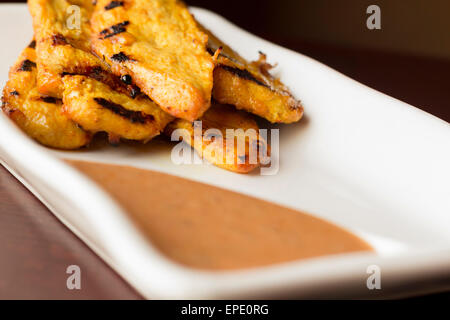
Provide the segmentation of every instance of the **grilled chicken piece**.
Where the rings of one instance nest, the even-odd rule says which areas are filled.
[[[93,49],[98,56],[104,57],[116,75],[129,75],[137,86],[162,108],[167,112],[176,117],[192,121],[200,117],[210,106],[214,64],[213,58],[206,52],[207,35],[200,31],[194,19],[180,0],[130,0],[124,1],[98,0],[91,21],[93,31],[92,40]]]
[[[214,99],[221,103],[234,105],[238,108],[257,115],[264,118],[273,123],[291,123],[299,121],[303,114],[303,107],[300,101],[296,100],[285,85],[278,79],[273,77],[269,72],[271,66],[266,61],[266,56],[260,52],[260,60],[253,62],[248,62],[224,43],[208,30],[202,27],[209,37],[208,50],[212,56],[221,48],[214,74],[214,80],[213,95]]]
[[[50,147],[62,149],[77,149],[89,143],[90,139],[90,135],[65,116],[62,111],[62,104],[61,100],[48,96],[44,96],[38,93],[36,86],[36,56],[33,41],[28,48],[23,51],[15,64],[10,70],[9,79],[3,91],[2,101],[3,101],[2,109],[20,128],[30,136],[42,144]]]
[[[224,105],[214,104],[200,119],[194,123],[181,119],[176,119],[167,126],[164,133],[171,138],[174,133],[173,140],[181,139],[195,149],[197,153],[214,165],[233,172],[242,173],[247,173],[269,162],[270,150],[264,138],[260,136],[258,125],[250,115],[241,111],[236,111],[233,107]],[[231,134],[226,132],[229,128],[234,130]],[[199,125],[201,120],[201,128]]]
[[[102,65],[101,61],[89,53],[89,43],[88,41],[90,37],[89,20],[93,7],[90,0],[79,1],[77,4],[80,12],[70,10],[72,4],[65,0],[29,0],[28,4],[31,15],[33,19],[33,24],[37,45],[36,44],[38,71],[38,88],[41,93],[51,95],[62,98],[63,85],[62,82],[62,75],[68,73],[75,73],[86,72],[97,69],[102,69]],[[74,24],[69,27],[69,21]],[[69,16],[69,11],[73,16]]]
[[[86,75],[107,84],[116,90],[127,94],[133,97],[139,94],[139,89],[131,84],[130,80],[125,77],[123,82],[111,73],[108,65],[91,53],[90,48],[91,31],[89,22],[93,9],[92,0],[76,0],[69,2],[65,0],[28,0],[29,7],[33,20],[33,24],[37,43],[36,47],[37,55],[37,83],[39,91],[44,94],[62,98],[63,86],[62,77],[68,74],[72,75],[77,74]]]
[[[166,113],[147,97],[143,96],[133,99],[123,94],[118,93],[114,91],[108,86],[91,78],[84,76],[75,76],[67,75],[63,77],[64,89],[63,99],[64,105],[63,109],[66,115],[77,123],[86,130],[93,132],[108,132],[111,142],[117,142],[118,138],[124,138],[130,140],[140,140],[147,141],[159,134],[169,122],[173,120],[173,117]]]

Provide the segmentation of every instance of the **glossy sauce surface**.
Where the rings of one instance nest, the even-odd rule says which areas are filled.
[[[372,251],[371,247],[358,237],[332,224],[304,213],[238,193],[162,173],[123,166],[77,161],[66,161],[91,178],[107,191],[125,210],[131,218],[161,252],[174,261],[193,268],[213,270],[226,270],[248,268],[327,255],[360,251]]]

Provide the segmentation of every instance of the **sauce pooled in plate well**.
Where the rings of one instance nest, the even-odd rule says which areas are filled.
[[[334,254],[373,250],[369,245],[356,236],[332,224],[304,213],[245,195],[216,187],[163,173],[123,166],[80,161],[68,160],[68,163],[91,178],[113,197],[124,208],[131,218],[159,250],[170,259],[189,267],[210,270],[226,270],[265,266],[272,264]]]

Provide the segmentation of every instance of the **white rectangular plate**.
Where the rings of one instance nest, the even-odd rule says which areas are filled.
[[[371,265],[380,266],[382,274],[382,295],[412,294],[424,290],[438,290],[449,287],[450,251],[450,129],[447,123],[415,108],[364,86],[309,58],[262,40],[238,28],[215,14],[202,9],[192,8],[195,17],[248,59],[255,59],[259,49],[267,54],[270,62],[278,62],[276,73],[304,103],[306,116],[300,123],[280,128],[280,168],[278,174],[271,176],[234,174],[211,166],[188,165],[176,166],[170,160],[170,146],[156,141],[144,147],[124,146],[118,148],[102,145],[79,152],[62,152],[44,148],[27,137],[4,115],[0,114],[0,158],[3,164],[31,190],[61,220],[140,292],[147,298],[182,298],[331,297],[369,297],[374,294],[366,288],[367,268]],[[93,183],[61,161],[61,157],[128,165],[155,170],[230,189],[308,212],[348,229],[372,244],[378,252],[369,254],[351,254],[300,261],[250,270],[212,273],[189,269],[166,259],[143,237],[116,203]],[[0,5],[0,41],[3,45],[0,55],[0,79],[2,86],[6,81],[9,68],[32,37],[31,19],[25,5]]]

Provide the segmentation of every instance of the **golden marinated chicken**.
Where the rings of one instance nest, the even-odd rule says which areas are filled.
[[[36,57],[33,40],[32,44],[22,52],[17,61],[11,69],[9,75],[9,79],[3,91],[2,104],[3,111],[27,134],[44,145],[51,147],[63,149],[77,149],[89,143],[90,139],[90,134],[86,132],[65,116],[62,111],[62,104],[61,100],[48,96],[40,95],[36,87]]]
[[[66,115],[80,125],[81,127],[90,132],[107,132],[110,136],[110,142],[116,142],[120,138],[131,140],[140,140],[147,141],[159,134],[169,122],[173,120],[173,117],[166,113],[147,97],[141,96],[134,99],[114,91],[108,86],[98,81],[88,77],[79,75],[75,76],[67,75],[63,77],[64,88],[63,99],[64,104],[63,108]]]
[[[62,82],[62,75],[69,73],[76,73],[87,72],[96,68],[103,68],[101,61],[89,53],[89,18],[93,8],[91,1],[79,1],[79,14],[75,11],[71,11],[71,3],[65,0],[29,0],[28,3],[30,12],[33,19],[33,26],[35,31],[38,69],[38,88],[41,93],[51,95],[62,98],[63,85]],[[69,18],[69,12],[75,15],[73,21]],[[74,25],[68,26],[69,21],[73,22]]]
[[[209,31],[204,28],[202,29],[209,35],[208,50],[212,56],[220,49],[217,65],[214,71],[214,80],[213,95],[214,99],[221,103],[234,105],[238,108],[252,113],[264,118],[273,123],[291,123],[299,121],[303,114],[303,107],[299,101],[295,99],[288,89],[280,80],[273,77],[269,72],[271,66],[266,61],[266,56],[260,52],[260,60],[249,63]]]
[[[109,135],[110,141],[117,142],[121,138],[146,141],[157,135],[172,118],[164,112],[144,95],[140,94],[139,88],[132,84],[129,76],[118,77],[112,74],[108,65],[92,53],[90,49],[91,30],[89,21],[93,10],[92,0],[30,0],[29,5],[37,40],[37,54],[38,86],[40,91],[49,94],[62,98],[66,103],[64,107],[67,116],[71,118],[86,130],[91,132],[106,131]],[[95,102],[94,98],[101,99],[113,103],[111,99],[125,103],[128,109],[121,113],[118,108],[113,109],[119,113],[114,114],[111,109],[100,108],[99,101]],[[133,121],[142,110],[150,112],[144,116],[146,120]],[[75,96],[79,92],[88,93],[95,96]],[[134,116],[130,115],[134,110],[138,111]],[[123,115],[128,115],[132,119],[125,119]],[[156,118],[152,121],[146,121],[152,117]],[[90,87],[80,88],[85,85],[90,85]],[[73,77],[76,75],[83,75],[83,77]],[[78,84],[81,78],[83,85]],[[104,101],[104,105],[112,106]],[[136,98],[135,102],[130,98]],[[80,19],[76,20],[77,14]]]
[[[117,143],[122,139],[146,142],[163,132],[167,135],[181,138],[203,158],[217,166],[234,172],[247,173],[270,162],[270,148],[253,117],[247,111],[275,123],[292,123],[300,120],[303,114],[303,106],[280,80],[272,76],[265,55],[261,53],[258,61],[248,62],[210,32],[197,23],[181,0],[28,0],[36,41],[22,53],[10,72],[10,78],[3,92],[3,111],[28,134],[43,144],[54,148],[75,149],[87,145],[96,132],[107,132],[110,142]]]
[[[38,88],[41,93],[62,98],[63,87],[62,76],[79,74],[91,77],[107,84],[116,90],[127,94],[133,97],[139,93],[139,89],[131,83],[129,79],[125,77],[121,79],[111,73],[108,65],[91,53],[90,46],[91,30],[89,21],[93,8],[92,0],[28,0],[29,8],[32,16],[36,39],[37,63],[38,74],[37,79]]]
[[[98,0],[91,21],[93,33],[92,38],[93,48],[97,55],[104,58],[111,65],[113,73],[120,76],[130,76],[133,82],[165,111],[176,117],[192,121],[198,118],[209,108],[213,83],[213,75],[214,63],[213,58],[206,51],[207,35],[200,31],[194,19],[181,1],[177,0],[130,0],[124,1]]]
[[[172,137],[176,140],[180,138],[196,150],[196,152],[211,163],[217,166],[227,170],[239,173],[247,173],[268,162],[267,160],[270,155],[270,150],[264,138],[260,136],[258,125],[250,115],[241,111],[237,111],[233,108],[225,105],[214,104],[203,116],[200,120],[194,123],[181,119],[177,119],[170,123],[165,130],[165,134]],[[201,127],[196,127],[201,124]]]

